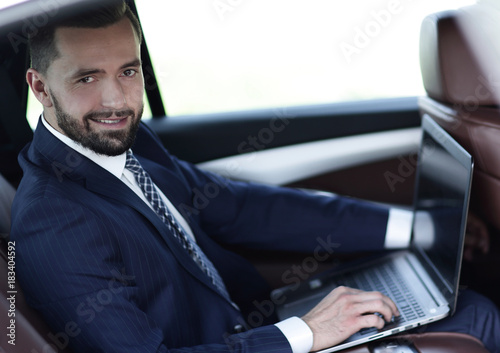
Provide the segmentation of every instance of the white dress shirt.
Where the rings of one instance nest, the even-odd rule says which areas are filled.
[[[71,148],[88,158],[101,167],[119,179],[131,189],[151,208],[152,208],[136,181],[133,173],[125,168],[126,158],[126,153],[116,156],[107,156],[98,154],[89,149],[82,146],[56,130],[48,123],[42,115],[42,121],[45,127],[57,138]],[[411,232],[412,212],[405,210],[394,208],[390,208],[385,240],[385,249],[406,248],[409,244]],[[308,325],[301,319],[297,317],[292,317],[275,324],[282,332],[290,343],[293,353],[306,353],[311,350],[313,343],[313,334]],[[193,233],[187,222],[159,188],[155,187],[170,211],[174,216],[177,221],[191,238],[196,241]]]
[[[116,156],[109,156],[98,154],[89,149],[84,147],[56,130],[47,122],[42,115],[42,121],[45,127],[56,137],[71,148],[88,158],[101,167],[122,181],[133,191],[152,209],[154,209],[145,196],[137,182],[132,172],[125,168],[126,160],[126,153]],[[187,222],[159,188],[154,185],[159,194],[169,210],[188,235],[194,240],[196,240],[190,227]]]

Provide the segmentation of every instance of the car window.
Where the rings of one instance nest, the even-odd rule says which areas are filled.
[[[187,0],[164,0],[153,4],[146,0],[136,0],[143,27],[168,115],[204,113],[295,105],[314,104],[377,98],[420,95],[424,93],[420,75],[418,52],[420,24],[427,14],[472,4],[473,0],[366,0],[344,1],[320,0],[211,0],[207,1]]]
[[[168,115],[198,114],[229,111],[406,96],[424,95],[420,74],[418,49],[420,25],[426,14],[473,4],[474,0],[359,0],[353,1],[307,0],[211,0],[207,1],[183,0],[165,0],[158,2],[135,0],[165,107]],[[30,94],[28,109],[28,116],[31,126],[35,125],[42,107]],[[144,117],[151,117],[151,110],[146,105]]]
[[[0,9],[6,8],[23,2],[27,1],[29,0],[2,0],[0,3]]]

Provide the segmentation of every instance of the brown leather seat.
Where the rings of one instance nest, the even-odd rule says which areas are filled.
[[[12,270],[10,266],[15,265],[15,244],[9,243],[8,236],[10,229],[10,211],[15,189],[0,174],[0,334],[0,352],[13,353],[38,353],[69,352],[65,349],[65,338],[63,334],[52,334],[37,312],[27,305],[22,291],[17,281],[12,281]]]
[[[391,337],[371,344],[344,350],[345,353],[394,353],[405,352],[428,353],[488,353],[481,342],[475,338],[466,334],[454,333],[425,333],[421,334],[413,334]],[[395,347],[407,346],[411,347],[414,351],[402,350]],[[379,346],[378,351],[373,348]]]
[[[419,100],[421,115],[429,115],[449,132],[461,144],[471,153],[475,161],[475,169],[471,199],[471,209],[485,221],[500,230],[500,113],[498,101],[498,64],[500,57],[497,51],[496,34],[486,29],[491,24],[485,22],[498,23],[498,13],[495,8],[489,9],[487,5],[475,5],[470,7],[430,15],[422,22],[420,42],[420,59],[422,76],[427,95]]]

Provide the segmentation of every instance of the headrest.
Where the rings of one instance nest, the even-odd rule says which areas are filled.
[[[429,97],[448,104],[473,105],[498,105],[498,102],[491,73],[484,66],[484,60],[478,55],[491,57],[493,52],[483,45],[481,50],[477,50],[479,46],[477,42],[484,43],[488,41],[478,28],[476,19],[471,16],[471,12],[460,10],[451,10],[430,15],[425,18],[421,26],[420,41],[420,60],[421,70],[424,86]],[[472,38],[478,35],[482,38]]]

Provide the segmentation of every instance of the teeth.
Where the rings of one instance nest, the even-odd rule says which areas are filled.
[[[96,120],[97,122],[109,124],[115,124],[120,122],[122,120]]]

